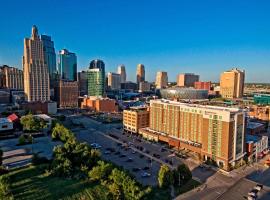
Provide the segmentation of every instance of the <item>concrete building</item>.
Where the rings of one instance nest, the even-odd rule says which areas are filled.
[[[138,133],[140,128],[144,128],[149,126],[149,109],[146,107],[131,107],[130,109],[126,110],[123,111],[123,123],[124,131],[130,133]]]
[[[57,77],[56,78],[57,73],[56,64],[56,55],[54,46],[54,42],[52,40],[50,36],[45,35],[41,35],[40,37],[43,44],[44,59],[47,65],[50,79],[50,88],[53,88],[55,82]]]
[[[138,64],[137,66],[136,77],[137,83],[139,87],[139,84],[140,82],[144,82],[145,80],[145,66],[142,64]]]
[[[208,91],[203,89],[186,88],[180,87],[173,87],[175,88],[171,88],[161,89],[160,91],[161,97],[165,99],[176,100],[181,100],[186,99],[184,100],[202,99],[208,99]]]
[[[111,90],[117,90],[121,89],[121,75],[116,73],[109,72],[108,75],[108,88]]]
[[[198,81],[199,81],[199,75],[196,75],[192,73],[186,73],[182,74],[179,74],[177,78],[177,86],[182,87],[194,87],[194,83]]]
[[[49,101],[50,99],[49,80],[49,76],[48,67],[46,62],[44,58],[44,54],[43,43],[38,34],[38,30],[36,26],[32,26],[32,33],[31,38],[24,38],[24,49],[23,62],[24,84],[24,89],[26,96],[27,101],[31,102],[36,101]]]
[[[167,72],[159,71],[158,71],[156,75],[156,80],[155,85],[156,83],[156,89],[159,89],[166,88],[168,83],[168,79]]]
[[[245,125],[246,115],[243,110],[236,108],[232,108],[183,103],[165,100],[150,100],[150,126],[139,130],[139,133],[148,138],[153,140],[166,142],[170,145],[179,148],[185,148],[197,153],[203,160],[214,160],[220,168],[229,171],[233,165],[245,155]]]
[[[151,91],[151,84],[149,82],[143,81],[144,82],[140,82],[139,85],[139,92],[147,92]]]
[[[77,108],[78,106],[78,82],[76,81],[60,80],[58,84],[57,85],[55,92],[55,95],[58,107],[61,108]]]
[[[123,65],[119,65],[118,68],[118,74],[120,74],[121,79],[121,83],[125,83],[126,81],[126,74],[125,65],[121,64]]]
[[[211,82],[209,82],[211,81],[207,82],[198,81],[194,83],[194,88],[197,89],[201,89],[209,91],[211,90]]]
[[[236,68],[233,69],[228,71],[223,72],[220,77],[220,93],[223,98],[242,98],[243,96],[244,89],[245,71],[240,70]]]
[[[23,71],[17,68],[6,66],[8,65],[4,65],[0,67],[0,73],[1,83],[1,87],[8,89],[13,89],[22,90],[24,89],[23,84]]]
[[[86,97],[85,97],[82,102],[81,104],[81,108],[85,109],[89,109],[98,112],[118,112],[118,106],[116,105],[116,101],[114,99],[104,98]]]
[[[75,53],[70,52],[66,49],[64,49],[59,52],[59,65],[58,69],[60,77],[60,79],[68,80],[73,81],[77,81],[77,57]]]

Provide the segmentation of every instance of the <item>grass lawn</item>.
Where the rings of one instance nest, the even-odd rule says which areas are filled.
[[[87,181],[67,179],[47,176],[43,168],[39,167],[32,166],[27,168],[17,170],[10,173],[9,174],[11,182],[11,191],[15,199],[24,200],[40,200],[47,199],[45,200],[71,199],[75,199],[82,194],[89,197],[88,199],[92,199],[91,195],[95,199],[105,199],[105,193],[107,189],[101,185],[96,184],[92,183],[88,183]]]

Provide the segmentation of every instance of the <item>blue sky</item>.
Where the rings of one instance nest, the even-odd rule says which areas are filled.
[[[0,0],[0,64],[6,64],[21,68],[21,60],[23,52],[23,38],[30,36],[32,24],[37,24],[40,33],[52,36],[57,52],[64,47],[77,54],[79,70],[86,69],[90,60],[97,58],[103,59],[106,65],[106,71],[116,71],[117,65],[122,63],[126,65],[129,80],[135,80],[136,64],[143,63],[146,67],[146,80],[154,81],[156,71],[160,70],[167,71],[170,81],[175,81],[177,73],[192,72],[201,75],[201,80],[218,81],[221,72],[236,66],[246,70],[246,82],[270,82],[270,1],[266,0],[135,0],[37,0]]]

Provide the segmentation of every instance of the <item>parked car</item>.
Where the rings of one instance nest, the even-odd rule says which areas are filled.
[[[142,172],[141,176],[144,177],[150,177],[151,175],[151,174],[146,172]]]
[[[101,148],[102,146],[97,143],[93,143],[89,145],[92,146],[90,147],[97,149]]]

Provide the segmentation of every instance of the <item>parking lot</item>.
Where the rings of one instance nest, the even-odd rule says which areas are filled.
[[[151,158],[145,154],[140,152],[132,147],[123,144],[118,142],[114,141],[108,137],[97,131],[91,131],[91,133],[87,130],[82,130],[78,132],[77,131],[76,135],[79,140],[88,142],[90,144],[96,144],[98,149],[102,152],[102,156],[103,158],[112,162],[119,166],[120,166],[127,170],[133,175],[135,176],[138,181],[144,185],[157,185],[157,177],[160,166],[160,163]]]

